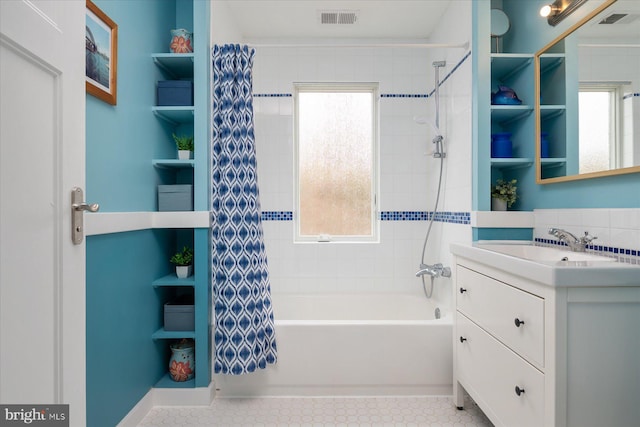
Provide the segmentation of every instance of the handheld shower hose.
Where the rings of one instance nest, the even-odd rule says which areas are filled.
[[[436,214],[438,208],[441,190],[444,158],[447,156],[444,150],[444,138],[440,133],[434,137],[433,141],[436,145],[433,156],[440,159],[440,165],[436,199],[433,212],[430,218],[423,245],[420,268],[429,270],[434,266],[428,266],[425,262],[426,248]],[[436,274],[418,274],[421,278],[423,286],[423,290],[427,298],[431,298],[433,293],[434,279],[442,275],[446,277],[450,276],[450,271],[447,267],[441,270],[436,270]],[[440,84],[439,77],[439,69],[447,64],[445,61],[437,61],[433,63],[435,71],[435,127],[440,130],[439,121],[440,106],[439,97],[439,88]],[[430,276],[430,287],[427,291],[427,285],[425,275]]]

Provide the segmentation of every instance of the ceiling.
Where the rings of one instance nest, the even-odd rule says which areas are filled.
[[[270,0],[213,0],[214,6],[226,6],[233,18],[235,26],[245,39],[277,38],[281,39],[298,38],[366,38],[427,39],[452,0]],[[320,24],[318,16],[320,11],[356,11],[357,21],[353,24]]]
[[[605,39],[608,38],[616,38],[640,43],[640,0],[618,0],[584,26],[580,31],[580,37]],[[604,18],[614,13],[627,14],[626,18],[610,25],[597,25]]]
[[[231,16],[234,26],[245,40],[268,39],[366,38],[371,39],[428,39],[450,3],[457,0],[212,0],[213,7],[225,7]],[[632,23],[601,26],[587,25],[582,31],[585,37],[628,37],[630,33],[637,37],[640,26],[640,19],[636,19]],[[356,11],[357,19],[355,24],[320,24],[319,11]],[[640,0],[619,0],[608,9],[628,13],[632,16],[640,16]]]

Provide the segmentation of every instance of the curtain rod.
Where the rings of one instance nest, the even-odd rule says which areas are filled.
[[[420,43],[393,43],[371,44],[258,44],[246,43],[253,48],[280,48],[278,47],[287,48],[368,48],[387,47],[410,48],[458,48],[469,49],[469,42],[464,42],[466,43],[454,44]]]

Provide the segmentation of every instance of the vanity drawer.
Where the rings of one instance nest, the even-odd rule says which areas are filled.
[[[457,271],[456,308],[513,350],[532,363],[540,367],[544,367],[544,300],[541,298],[466,268],[458,264]]]
[[[527,427],[531,426],[538,427],[544,425],[544,374],[510,350],[463,315],[458,312],[457,317],[455,342],[456,350],[457,379],[467,390],[496,425]],[[516,387],[520,390],[519,396]]]

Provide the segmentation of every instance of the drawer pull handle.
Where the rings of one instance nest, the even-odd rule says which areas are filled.
[[[467,339],[461,336],[460,337],[459,339],[461,343],[464,343]]]
[[[525,393],[525,389],[518,387],[520,386],[515,386],[515,392],[519,397],[520,395]]]
[[[466,289],[461,287],[459,290],[460,294],[462,294],[468,290]]]
[[[516,327],[520,327],[520,326],[525,324],[525,321],[523,320],[521,320],[517,318],[515,318],[514,322],[516,326]]]

